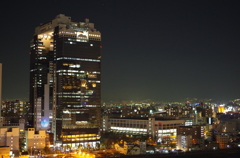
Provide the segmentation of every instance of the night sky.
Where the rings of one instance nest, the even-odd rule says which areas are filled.
[[[7,1],[1,2],[0,14],[1,16],[1,38],[0,63],[3,63],[3,100],[17,99],[24,100],[28,100],[29,92],[29,60],[30,40],[32,39],[35,27],[42,23],[48,22],[55,18],[58,14],[64,14],[72,17],[72,20],[78,22],[88,18],[102,34],[102,101],[139,100],[150,99],[156,101],[180,101],[187,97],[194,98],[210,98],[214,100],[228,100],[240,98],[240,75],[239,71],[240,67],[240,10],[238,1],[226,0],[224,1],[218,0],[117,0],[42,0],[40,1]]]

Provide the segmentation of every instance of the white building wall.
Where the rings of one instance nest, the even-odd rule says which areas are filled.
[[[11,131],[7,132],[6,134],[7,138],[6,141],[6,146],[9,146],[10,147],[10,151],[19,151],[19,136],[20,132],[19,128],[12,128]]]
[[[184,124],[184,120],[156,120],[155,118],[141,119],[135,119],[115,118],[108,118],[106,115],[104,118],[106,123],[105,124],[105,131],[107,132],[112,131],[121,133],[132,134],[148,134],[152,136],[153,138],[157,140],[164,136],[172,136],[176,137],[177,127]]]
[[[19,137],[20,132],[19,128],[0,128],[0,146],[8,146],[10,147],[10,151],[11,151],[16,154],[20,153],[19,152]]]
[[[42,99],[41,98],[37,98],[37,102],[35,104],[36,108],[35,109],[35,113],[34,111],[35,115],[35,124],[36,130],[40,130],[41,128],[41,117],[42,119],[41,115],[41,111]]]
[[[180,150],[187,151],[191,150],[192,146],[192,136],[190,135],[178,135],[177,138],[177,149]]]
[[[7,130],[9,129],[5,128],[0,128],[0,146],[6,146],[6,140]]]
[[[108,121],[108,116],[103,116],[102,119],[101,128],[102,132],[108,132],[109,130],[110,125]]]
[[[28,151],[32,154],[33,152],[33,154],[40,150],[44,149],[44,148],[46,145],[46,132],[45,130],[41,130],[37,132],[36,132],[34,128],[28,128],[28,130],[26,132],[26,147]]]

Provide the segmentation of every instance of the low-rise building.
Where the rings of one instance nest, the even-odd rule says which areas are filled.
[[[46,142],[47,134],[45,130],[34,131],[36,130],[33,128],[28,128],[28,129],[25,134],[26,134],[26,150],[30,153],[32,153],[29,155],[34,155],[38,154],[40,150],[44,149],[46,145]]]
[[[204,147],[204,126],[200,126],[196,125],[197,126],[179,126],[177,130],[177,138],[178,142],[177,143],[177,147],[182,150],[186,150],[199,149],[203,149]]]
[[[190,135],[178,135],[177,138],[177,149],[185,151],[187,151],[191,150],[192,146],[192,136]]]
[[[19,137],[20,131],[19,133],[19,128],[0,128],[0,146],[8,146],[11,154],[11,156],[19,156]]]
[[[230,135],[226,133],[221,133],[217,135],[216,136],[216,140],[218,144],[219,142],[219,147],[220,149],[224,149],[228,148],[228,144],[230,140]]]
[[[151,117],[145,118],[139,117],[141,118],[114,118],[106,116],[104,116],[103,119],[102,127],[104,132],[109,132],[111,131],[115,133],[124,133],[128,135],[146,135],[151,136],[155,141],[160,142],[166,137],[176,138],[177,132],[177,128],[178,126],[182,126],[184,124],[184,120],[180,120],[172,119],[173,120],[168,119]]]

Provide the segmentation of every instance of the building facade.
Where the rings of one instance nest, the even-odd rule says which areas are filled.
[[[26,132],[25,131],[26,143],[26,149],[24,149],[30,153],[30,155],[36,155],[42,150],[46,147],[46,143],[47,143],[46,141],[47,135],[45,130],[34,131],[36,130],[33,128],[28,128]]]
[[[101,56],[100,52],[101,48],[101,33],[94,28],[94,24],[87,19],[83,22],[72,22],[70,17],[60,14],[56,18],[49,22],[36,27],[34,36],[31,42],[30,63],[30,103],[32,107],[32,112],[34,118],[33,126],[38,130],[46,130],[53,133],[55,140],[67,145],[74,147],[84,143],[95,143],[99,141],[99,136],[101,96]],[[64,139],[67,137],[74,137],[74,139]]]
[[[2,110],[3,124],[8,124],[19,123],[20,118],[25,120],[25,125],[27,128],[29,120],[31,119],[29,115],[28,116],[29,108],[29,104],[28,102],[24,102],[19,100],[16,100],[12,101],[2,101]]]
[[[13,128],[7,127],[9,128],[0,128],[0,146],[8,146],[11,154],[11,156],[19,156],[19,143],[20,133],[19,128]]]
[[[179,126],[177,129],[177,145],[178,149],[184,150],[185,151],[194,149],[195,150],[203,149],[204,147],[204,126],[194,125],[196,126]]]
[[[146,118],[140,118],[142,117],[136,118],[113,118],[106,116],[104,116],[102,126],[103,132],[109,132],[111,131],[117,133],[125,133],[128,135],[147,135],[152,137],[157,142],[162,142],[163,140],[170,139],[176,139],[177,131],[177,127],[181,126],[184,124],[184,120],[171,120],[167,119],[150,117]]]

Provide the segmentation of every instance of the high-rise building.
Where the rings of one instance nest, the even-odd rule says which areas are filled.
[[[100,110],[101,102],[101,33],[94,28],[94,24],[89,22],[89,18],[82,22],[72,22],[71,17],[60,14],[56,18],[49,22],[36,27],[34,36],[31,42],[30,61],[30,103],[32,106],[32,111],[34,120],[33,125],[37,130],[44,130],[54,133],[55,141],[60,141],[64,145],[69,145],[73,148],[77,148],[80,145],[89,145],[93,146],[99,142]]]

